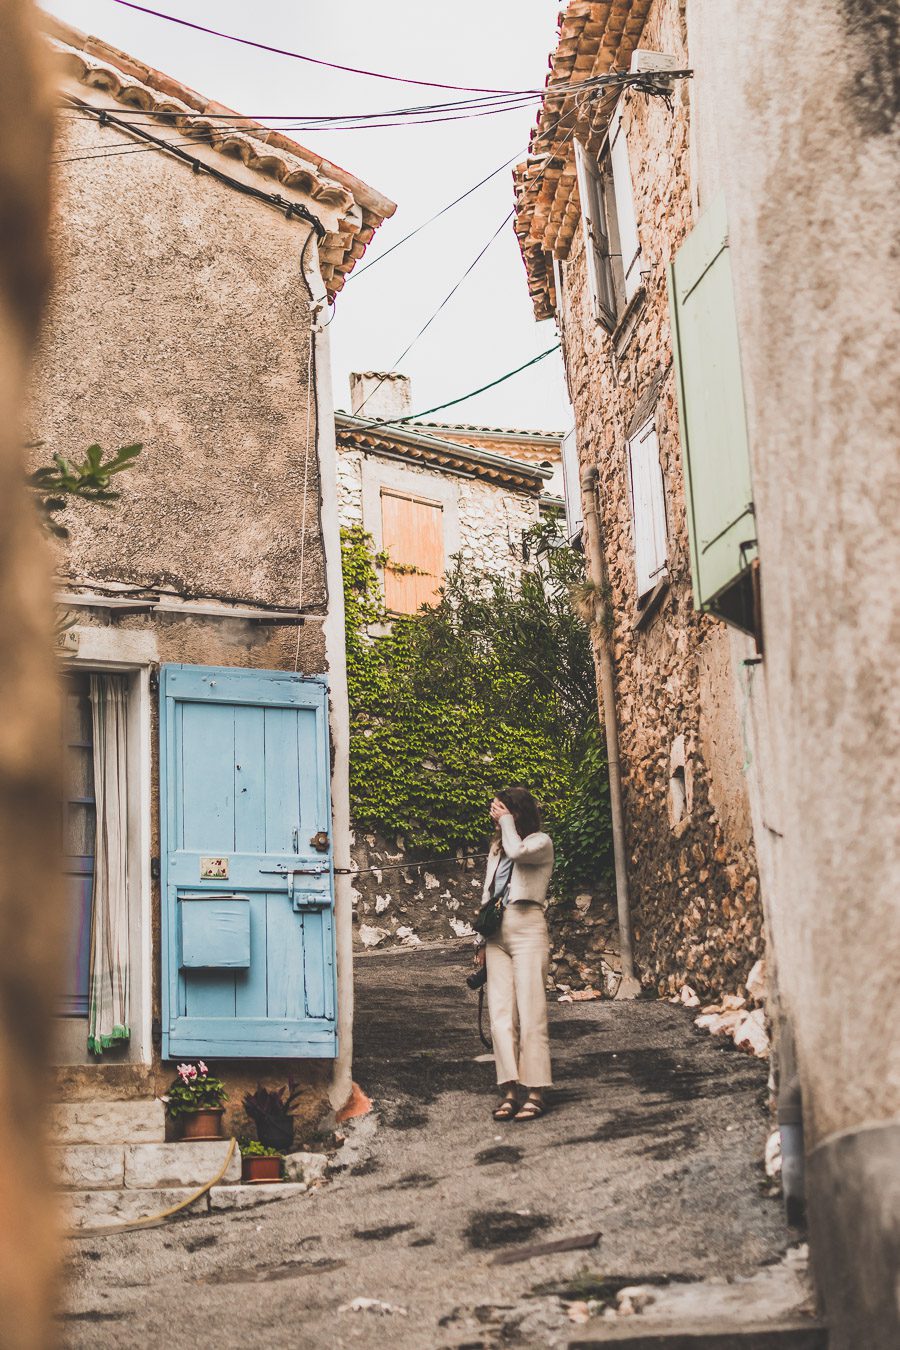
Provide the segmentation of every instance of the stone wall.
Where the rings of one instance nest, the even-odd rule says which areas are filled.
[[[516,579],[523,565],[522,535],[539,520],[539,498],[473,478],[458,477],[412,464],[402,464],[403,475],[409,478],[410,488],[428,498],[430,484],[440,484],[441,493],[452,483],[457,506],[459,529],[458,550],[467,568]],[[370,532],[376,532],[377,524],[363,518],[363,466],[366,459],[399,467],[396,461],[380,461],[378,456],[365,456],[361,451],[338,448],[338,486],[340,519],[342,525],[364,524]]]
[[[665,994],[688,982],[702,995],[737,990],[763,949],[762,917],[745,783],[740,772],[744,757],[734,700],[728,638],[722,626],[693,609],[665,268],[691,224],[689,92],[683,81],[674,90],[672,111],[660,100],[631,92],[625,95],[625,123],[643,261],[644,287],[625,312],[612,339],[593,319],[581,228],[563,269],[562,325],[568,385],[575,412],[580,461],[599,468],[601,509],[615,620],[613,635],[628,852],[637,964],[643,983]],[[652,607],[638,612],[626,443],[631,418],[656,385],[655,416],[668,516],[668,582]],[[682,11],[678,0],[656,0],[639,45],[678,56],[680,65],[688,65]]]
[[[357,831],[353,845],[353,895],[355,945],[361,949],[398,945],[412,948],[428,941],[460,941],[469,944],[473,936],[471,921],[479,907],[486,860],[477,849],[466,855],[462,849],[448,859],[422,861],[406,851],[402,838],[388,839],[381,833]],[[559,990],[592,988],[607,994],[614,993],[620,971],[615,900],[609,883],[598,883],[593,891],[565,897],[551,895],[548,916],[551,938],[550,978]]]

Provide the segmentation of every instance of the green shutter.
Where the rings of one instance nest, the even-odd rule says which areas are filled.
[[[747,630],[753,630],[753,591],[749,566],[756,557],[756,536],[740,358],[724,201],[721,196],[714,201],[679,250],[669,270],[669,302],[679,401],[680,424],[695,604],[698,609],[712,613]]]

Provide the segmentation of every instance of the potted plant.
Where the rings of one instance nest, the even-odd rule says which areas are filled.
[[[207,1066],[201,1059],[196,1064],[187,1062],[178,1065],[176,1076],[163,1099],[170,1117],[181,1124],[181,1138],[185,1140],[217,1140],[223,1138],[222,1121],[227,1093],[224,1085],[220,1079],[211,1075]]]
[[[278,1089],[267,1089],[259,1085],[254,1093],[245,1095],[243,1099],[243,1106],[248,1116],[254,1121],[259,1142],[266,1147],[284,1153],[289,1152],[292,1146],[295,1126],[294,1115],[302,1093],[302,1087],[290,1078],[286,1086]]]
[[[242,1179],[245,1183],[257,1184],[277,1182],[282,1179],[283,1167],[283,1154],[276,1149],[268,1147],[256,1140],[242,1140],[240,1144],[241,1153]]]

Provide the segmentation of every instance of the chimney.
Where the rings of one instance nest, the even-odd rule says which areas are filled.
[[[369,371],[350,373],[351,408],[353,413],[365,417],[389,420],[407,416],[412,412],[411,384],[409,377],[397,372],[380,372]]]

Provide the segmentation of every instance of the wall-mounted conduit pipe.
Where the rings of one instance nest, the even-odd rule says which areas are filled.
[[[594,597],[594,621],[592,627],[595,642],[605,734],[610,790],[610,802],[622,977],[615,997],[619,1000],[635,998],[641,993],[641,985],[634,972],[634,966],[623,805],[622,800],[612,643],[612,621],[608,576],[603,545],[602,524],[598,507],[598,470],[593,466],[583,472],[580,480],[587,556]]]

